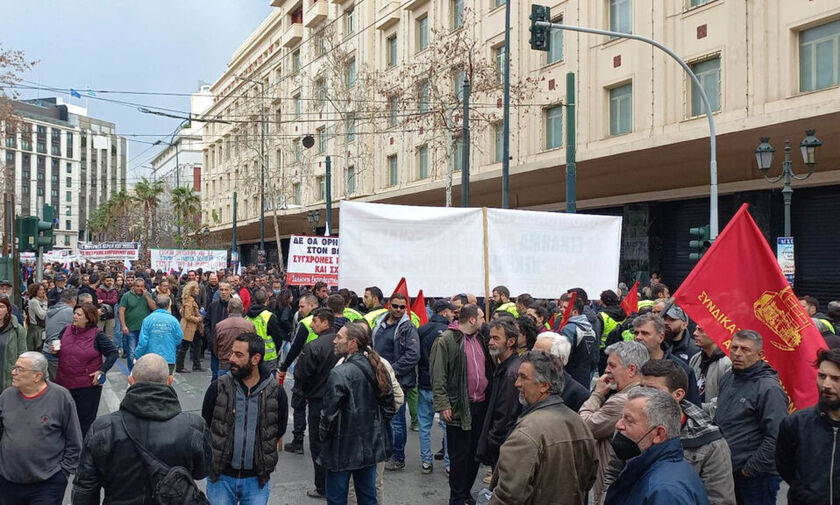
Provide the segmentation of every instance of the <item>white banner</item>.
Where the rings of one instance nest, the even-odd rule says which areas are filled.
[[[43,262],[48,263],[53,263],[58,262],[63,264],[75,262],[80,260],[79,256],[68,249],[58,249],[44,252]]]
[[[201,268],[204,270],[217,270],[226,268],[227,264],[227,250],[192,250],[170,249],[150,249],[151,268],[155,270],[160,270],[164,272],[184,272],[188,270]]]
[[[107,261],[122,261],[129,260],[133,261],[138,260],[139,256],[140,242],[114,242],[92,243],[79,241],[77,246],[79,255],[83,260],[92,262]]]
[[[342,201],[340,207],[340,255],[339,286],[353,290],[360,294],[369,286],[378,286],[388,295],[403,275],[412,290],[422,289],[427,296],[447,296],[462,292],[484,293],[482,210],[471,208],[444,208],[362,203]]]
[[[569,288],[582,287],[592,299],[597,299],[600,293],[607,289],[615,290],[618,283],[622,217],[516,210],[494,209],[488,208],[488,235],[490,274],[490,289],[498,285],[507,286],[512,294],[528,293],[537,298],[556,298]]]
[[[288,285],[312,285],[320,281],[326,282],[329,286],[338,286],[339,276],[339,237],[333,237],[292,235],[290,239],[286,280]]]
[[[484,247],[485,236],[482,209],[421,207],[363,203],[342,201],[340,209],[340,255],[339,285],[360,293],[368,286],[379,286],[387,295],[403,275],[412,290],[423,289],[425,295],[437,297],[469,292],[482,297],[485,293]],[[490,290],[497,285],[507,285],[514,295],[528,293],[537,298],[554,298],[573,287],[582,287],[594,299],[603,290],[617,287],[621,238],[621,217],[494,209],[487,209],[487,238]]]

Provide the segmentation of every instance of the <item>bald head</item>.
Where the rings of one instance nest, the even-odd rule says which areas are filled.
[[[128,380],[131,385],[141,382],[147,382],[163,384],[171,384],[173,379],[169,372],[169,367],[165,359],[161,356],[157,354],[147,354],[138,359],[135,363]]]

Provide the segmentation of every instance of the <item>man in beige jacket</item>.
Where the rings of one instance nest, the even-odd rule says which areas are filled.
[[[606,347],[607,363],[605,373],[600,376],[590,397],[582,406],[579,413],[598,442],[598,458],[599,462],[596,479],[593,489],[593,505],[600,505],[603,501],[606,493],[605,480],[605,471],[612,454],[611,441],[615,432],[615,426],[621,416],[622,409],[630,391],[639,386],[641,379],[640,369],[649,358],[649,353],[643,344],[633,341],[621,341]]]
[[[561,364],[549,354],[541,351],[529,351],[522,356],[515,385],[519,391],[519,401],[527,408],[501,447],[492,483],[494,487],[490,504],[495,505],[585,505],[587,493],[594,483],[598,463],[595,439],[583,420],[564,404],[562,398],[565,378]]]

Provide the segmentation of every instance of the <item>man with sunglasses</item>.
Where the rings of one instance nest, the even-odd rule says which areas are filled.
[[[372,337],[374,350],[392,365],[395,375],[403,390],[414,388],[417,384],[416,366],[420,357],[420,350],[418,333],[410,318],[407,298],[400,293],[395,293],[389,300],[388,312],[380,317],[374,326]],[[391,457],[385,466],[386,470],[401,470],[405,468],[406,421],[404,404],[396,413],[391,421],[393,436],[393,449]]]

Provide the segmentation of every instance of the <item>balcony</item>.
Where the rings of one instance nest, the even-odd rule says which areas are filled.
[[[282,41],[282,45],[285,47],[292,47],[298,44],[302,40],[303,32],[303,23],[293,23],[286,31],[283,36]]]
[[[376,16],[376,29],[381,30],[385,30],[397,23],[400,19],[402,10],[400,7],[402,2],[396,1],[383,2],[382,6],[378,10]]]
[[[323,0],[316,0],[305,13],[304,11],[303,22],[304,26],[308,28],[312,28],[328,17],[328,3]]]

